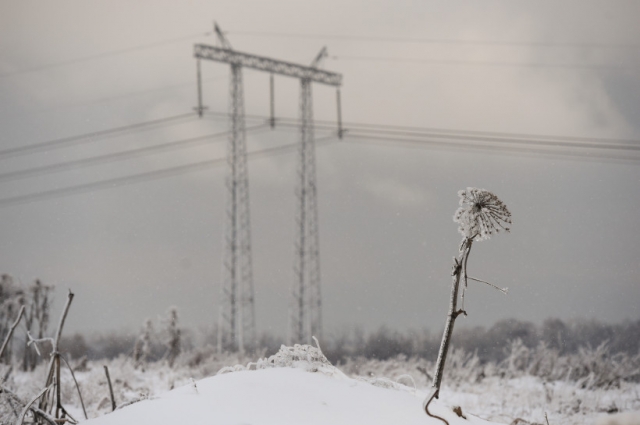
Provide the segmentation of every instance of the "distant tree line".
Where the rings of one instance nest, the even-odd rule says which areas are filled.
[[[548,318],[540,325],[515,319],[505,319],[497,322],[489,328],[481,327],[458,328],[454,334],[452,345],[469,353],[476,353],[481,362],[500,362],[509,355],[508,347],[510,342],[518,340],[527,348],[535,348],[541,345],[562,355],[573,354],[582,348],[595,348],[606,342],[610,354],[623,353],[631,355],[640,354],[640,319],[616,324],[607,324],[594,320],[575,320],[565,321],[555,318]],[[422,358],[433,360],[437,355],[441,336],[440,332],[434,333],[428,330],[403,332],[395,331],[384,326],[366,336],[361,330],[344,333],[328,341],[324,351],[333,362],[343,361],[347,358],[360,356],[370,359],[384,360],[400,355]]]
[[[476,354],[482,363],[503,361],[509,354],[511,342],[520,340],[525,347],[532,349],[542,346],[561,355],[575,354],[582,348],[595,348],[606,342],[610,354],[623,353],[631,355],[640,354],[640,320],[613,324],[607,324],[594,320],[575,320],[567,321],[551,318],[538,325],[530,322],[513,319],[500,320],[490,327],[459,328],[454,335],[452,344],[453,348]],[[441,334],[427,330],[402,332],[383,326],[374,332],[366,333],[358,327],[326,338],[321,342],[323,351],[330,361],[335,364],[342,362],[349,358],[362,357],[368,359],[385,360],[399,355],[434,360],[437,355]],[[90,359],[113,358],[121,355],[140,356],[140,341],[144,342],[148,362],[160,359],[166,351],[166,342],[148,331],[149,324],[144,324],[139,335],[123,332],[111,332],[89,336],[77,333],[63,339],[62,346],[75,358],[86,357]],[[215,347],[216,329],[196,331],[183,330],[181,341],[183,352],[206,346]],[[270,355],[277,351],[284,340],[271,334],[265,333],[260,336],[256,352],[262,355]]]
[[[593,320],[563,320],[549,317],[541,325],[515,319],[504,319],[489,327],[460,327],[454,332],[452,347],[477,356],[482,363],[500,362],[510,355],[509,351],[511,342],[518,341],[528,349],[543,348],[554,352],[561,356],[574,354],[585,348],[594,349],[606,343],[607,351],[613,355],[620,353],[636,356],[640,354],[640,319],[616,324],[608,324]],[[215,328],[196,331],[180,328],[177,323],[178,311],[172,307],[155,331],[149,320],[144,322],[139,333],[113,331],[105,333],[92,333],[89,337],[80,333],[63,336],[60,348],[76,359],[86,358],[92,360],[117,357],[123,355],[152,362],[164,358],[171,364],[179,354],[216,345],[217,337]],[[383,361],[400,355],[433,361],[437,355],[442,331],[434,332],[428,329],[401,332],[382,325],[377,331],[366,333],[357,327],[326,336],[321,342],[323,352],[334,364],[358,357]],[[25,306],[25,328],[34,340],[48,336],[53,287],[44,284],[38,280],[26,285],[17,282],[7,274],[0,277],[0,338],[4,338],[20,307]],[[48,358],[47,344],[42,345],[43,351],[39,357],[30,347],[28,338],[16,336],[0,361],[9,364],[10,358],[19,359],[22,370],[33,370],[37,362]],[[258,355],[266,356],[276,353],[284,339],[269,333],[263,333],[253,351]]]

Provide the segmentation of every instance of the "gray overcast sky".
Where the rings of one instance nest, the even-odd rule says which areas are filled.
[[[325,44],[332,56],[323,66],[344,75],[342,94],[344,121],[458,129],[612,138],[640,140],[640,3],[635,1],[488,1],[482,2],[382,1],[95,1],[17,2],[2,0],[0,8],[0,150],[186,112],[195,105],[195,67],[191,44],[215,41],[208,33],[214,18],[226,31],[235,49],[307,64]],[[469,288],[467,324],[489,325],[504,317],[540,321],[549,316],[597,318],[608,322],[640,318],[640,252],[637,221],[640,204],[640,162],[576,160],[536,155],[525,156],[405,146],[370,146],[346,141],[317,147],[321,256],[325,327],[330,331],[349,326],[440,329],[447,309],[451,260],[460,239],[451,217],[457,206],[457,190],[470,186],[492,189],[513,212],[513,232],[476,245],[470,263],[472,275],[511,288],[508,298],[478,283]],[[218,284],[221,276],[225,167],[219,167],[180,176],[0,209],[0,270],[28,282],[36,278],[56,285],[59,303],[67,286],[77,294],[68,324],[74,330],[138,328],[146,317],[155,317],[176,304],[186,325],[212,324],[217,316]],[[285,335],[289,289],[292,281],[295,155],[287,154],[249,161],[258,328]],[[225,156],[225,141],[196,148],[0,184],[0,197],[4,198]],[[207,119],[53,151],[1,160],[3,172],[112,152],[226,129],[225,122]],[[401,38],[550,43],[554,45],[420,43],[248,35],[246,31]],[[203,67],[205,103],[214,111],[226,111],[228,98],[228,66],[207,62]],[[268,113],[268,75],[245,70],[246,113]],[[297,116],[298,82],[276,78],[277,115]],[[335,120],[335,93],[328,87],[314,86],[315,118]],[[248,142],[250,150],[296,142],[296,132],[277,131],[251,135]],[[190,35],[195,36],[176,43],[47,68],[43,66]],[[365,61],[353,57],[405,58],[439,62]],[[565,67],[509,66],[514,63],[570,65]],[[491,62],[483,65],[461,64],[455,61]]]

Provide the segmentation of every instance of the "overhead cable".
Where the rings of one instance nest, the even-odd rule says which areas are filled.
[[[126,176],[51,190],[42,191],[25,195],[21,195],[0,199],[0,208],[20,204],[78,194],[96,191],[97,190],[116,187],[144,182],[199,171],[226,164],[228,159],[225,157],[203,161]],[[298,143],[294,143],[276,147],[264,149],[248,153],[247,156],[250,159],[256,159],[286,153],[298,149]],[[322,138],[316,139],[316,143],[328,142],[335,138],[335,134]]]
[[[365,145],[408,146],[431,149],[438,148],[450,150],[453,149],[459,149],[492,152],[500,154],[535,155],[549,156],[563,159],[596,160],[614,161],[622,163],[635,162],[640,161],[640,156],[636,156],[604,152],[598,152],[588,151],[584,149],[577,150],[557,149],[521,146],[509,146],[489,144],[477,144],[462,142],[456,142],[436,140],[424,138],[420,139],[414,138],[405,138],[388,135],[380,135],[362,134],[347,132],[344,137],[348,141]]]
[[[381,42],[404,43],[437,44],[470,45],[518,47],[549,47],[572,48],[601,48],[636,49],[640,48],[640,44],[636,43],[612,43],[590,42],[569,42],[547,41],[519,41],[497,40],[478,40],[446,38],[395,37],[359,35],[304,33],[290,33],[258,31],[239,31],[228,31],[228,33],[237,36],[246,36],[267,37],[290,38],[320,39],[350,41],[370,42],[377,43]]]
[[[640,71],[640,67],[634,66],[603,64],[558,63],[513,62],[499,61],[451,60],[429,59],[396,57],[380,57],[358,56],[341,56],[329,56],[329,59],[339,60],[354,61],[401,63],[406,63],[440,65],[484,66],[495,67],[511,67],[544,69],[548,68],[565,69],[601,70],[612,71],[627,71],[636,72]]]
[[[164,152],[181,148],[192,147],[209,143],[213,140],[219,139],[228,136],[229,132],[225,131],[220,133],[210,134],[140,148],[70,161],[4,173],[0,173],[0,182],[4,182],[13,180],[42,175],[89,166],[106,164],[116,161],[123,160]],[[251,131],[267,127],[264,125],[258,125],[247,129],[247,131]]]
[[[47,150],[61,148],[77,144],[95,141],[105,137],[111,137],[128,133],[140,130],[144,130],[158,126],[167,125],[171,125],[198,118],[194,113],[186,113],[167,117],[113,128],[56,139],[29,145],[21,146],[0,150],[0,159],[21,155],[29,154]]]
[[[206,32],[204,33],[199,33],[168,39],[158,41],[146,44],[115,50],[106,51],[93,55],[71,59],[59,62],[46,64],[29,68],[8,72],[9,73],[0,74],[0,79],[17,75],[27,74],[49,69],[80,63],[127,53],[149,49],[171,44],[173,44],[196,38],[210,35],[212,32]]]
[[[467,135],[483,137],[491,137],[533,140],[569,141],[598,143],[607,144],[627,144],[633,146],[640,145],[640,140],[616,138],[602,138],[582,136],[568,136],[530,133],[518,133],[489,131],[449,129],[434,127],[425,127],[367,123],[357,122],[342,122],[344,128],[358,130],[370,129],[393,130],[412,132],[423,134],[428,133],[430,134],[439,133],[457,135]],[[283,117],[276,117],[276,123],[285,124],[296,124],[300,122],[299,118]],[[316,126],[335,127],[336,122],[328,120],[319,120],[315,119]],[[212,111],[205,111],[204,114],[214,117],[224,118],[228,118],[228,113]],[[244,118],[259,120],[267,120],[271,118],[266,115],[246,114]]]

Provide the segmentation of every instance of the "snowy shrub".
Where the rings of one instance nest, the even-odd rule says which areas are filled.
[[[345,376],[342,372],[331,364],[324,355],[316,338],[312,336],[317,346],[295,344],[294,346],[288,346],[282,345],[279,351],[275,354],[267,358],[260,358],[255,362],[251,362],[244,366],[240,364],[223,368],[217,373],[220,374],[244,370],[252,370],[285,367],[302,369],[309,372],[319,372],[331,376]]]
[[[144,324],[143,329],[140,335],[136,341],[133,350],[133,356],[135,367],[143,367],[146,363],[149,356],[151,352],[151,341],[153,330],[151,319],[147,319]]]
[[[173,367],[175,361],[181,351],[181,331],[178,327],[178,315],[176,306],[169,309],[169,314],[166,320],[166,324],[165,331],[167,335],[165,340],[166,352],[164,357],[166,358],[170,367]]]

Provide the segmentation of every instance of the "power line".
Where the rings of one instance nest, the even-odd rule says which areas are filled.
[[[640,141],[620,139],[584,138],[565,136],[529,135],[517,133],[483,132],[461,131],[439,129],[428,129],[417,127],[390,126],[371,124],[361,124],[351,123],[343,127],[343,131],[358,138],[364,139],[368,137],[391,141],[395,140],[407,142],[426,142],[424,138],[429,137],[428,144],[445,146],[475,148],[498,151],[502,148],[504,152],[534,152],[539,153],[560,152],[552,148],[565,149],[574,149],[562,154],[595,159],[624,159],[636,160],[622,155],[640,151]],[[279,126],[296,127],[299,120],[292,118],[276,119]],[[336,124],[329,121],[323,121],[315,128],[326,129],[334,129]],[[620,152],[619,156],[606,155],[606,151]],[[605,152],[605,154],[594,152],[584,153],[584,149]],[[452,139],[453,141],[434,140],[436,139]],[[252,118],[256,119],[262,116],[253,115]],[[486,143],[491,143],[495,146],[487,146]],[[437,130],[441,133],[433,133]]]
[[[490,132],[428,128],[377,124],[353,123],[345,123],[344,131],[354,138],[364,139],[368,138],[380,140],[427,144],[433,146],[446,146],[462,148],[475,148],[486,150],[521,153],[538,153],[545,154],[561,152],[557,149],[573,149],[558,154],[564,156],[587,157],[593,159],[628,159],[634,161],[639,158],[630,157],[624,155],[640,152],[640,141],[624,139],[613,139],[565,136],[557,136],[516,133]],[[275,120],[279,126],[296,127],[299,120],[295,118],[279,118]],[[333,130],[336,124],[330,121],[317,121],[316,128]],[[250,115],[246,117],[257,119],[267,119],[267,116]],[[606,151],[619,153],[619,155],[608,155]],[[208,112],[214,115],[220,114],[215,112]]]
[[[529,41],[480,40],[451,39],[445,38],[422,38],[400,37],[388,37],[357,35],[324,34],[300,33],[265,32],[257,31],[229,31],[228,33],[237,36],[249,36],[291,38],[321,39],[347,41],[405,43],[434,44],[496,46],[515,47],[547,47],[570,48],[602,48],[635,49],[640,48],[640,44],[634,43],[613,43],[565,42]]]
[[[530,155],[532,154],[550,156],[563,159],[600,160],[610,160],[626,162],[636,162],[640,161],[640,156],[635,157],[627,155],[608,155],[602,152],[571,151],[565,150],[545,149],[536,147],[530,148],[519,146],[505,146],[485,145],[460,142],[447,142],[429,139],[401,138],[381,135],[377,136],[371,135],[365,135],[347,132],[345,138],[359,144],[395,146],[402,145],[420,148],[469,149],[479,151],[484,151],[505,154]]]
[[[564,136],[537,135],[533,134],[471,131],[375,124],[353,123],[345,123],[343,130],[353,140],[359,140],[363,143],[367,140],[376,140],[388,145],[393,142],[428,147],[463,148],[514,154],[532,154],[552,156],[563,158],[573,157],[577,159],[639,161],[640,157],[628,156],[640,151],[640,141],[624,139],[612,139]],[[277,118],[278,126],[297,127],[298,118]],[[320,129],[335,129],[335,124],[331,121],[317,121],[321,124],[314,126]],[[251,115],[246,117],[257,119],[267,119],[267,116]],[[454,139],[447,141],[436,139]],[[221,113],[208,112],[216,115]]]
[[[166,45],[173,44],[187,40],[210,35],[212,32],[205,32],[178,37],[170,39],[161,40],[156,42],[120,49],[107,51],[93,55],[71,59],[59,62],[46,64],[26,69],[18,70],[2,74],[0,74],[0,78],[4,78],[19,75],[27,74],[40,71],[79,63],[118,55],[138,51],[154,48]]]
[[[230,132],[226,131],[224,132],[184,139],[156,145],[149,146],[137,149],[113,153],[87,158],[59,163],[0,174],[0,182],[4,182],[19,179],[59,172],[94,165],[101,165],[113,162],[177,149],[205,144],[212,140],[227,136]],[[258,125],[247,129],[247,131],[251,131],[267,127],[264,125]]]
[[[40,200],[52,199],[60,197],[90,192],[97,190],[117,187],[125,185],[140,183],[202,170],[226,164],[227,158],[216,158],[211,160],[202,161],[194,163],[137,174],[57,189],[0,199],[0,208],[8,206],[22,204]],[[247,156],[250,159],[256,159],[289,152],[297,149],[298,144],[294,143],[276,147],[264,149],[248,153]],[[332,135],[316,140],[316,142],[329,142],[336,137]]]
[[[525,133],[498,132],[492,131],[470,130],[448,129],[433,127],[403,126],[397,125],[352,122],[345,124],[351,127],[378,128],[420,132],[433,132],[453,134],[459,134],[502,137],[507,138],[519,138],[530,139],[553,140],[587,142],[602,143],[640,144],[640,140],[613,138],[603,138],[574,136]],[[322,121],[328,124],[334,123],[331,121]]]
[[[573,141],[575,142],[543,140],[499,137],[487,137],[478,135],[474,136],[470,135],[462,135],[447,133],[441,134],[424,132],[420,133],[394,130],[368,129],[357,129],[353,129],[360,133],[371,133],[384,134],[413,137],[431,137],[441,139],[450,139],[467,141],[486,142],[504,144],[527,146],[557,147],[570,148],[580,148],[624,151],[640,151],[640,145],[609,144],[588,142],[589,143]]]
[[[548,63],[531,63],[492,61],[451,60],[408,58],[354,56],[344,56],[329,56],[330,59],[352,61],[403,63],[442,65],[454,65],[452,66],[462,65],[500,67],[509,67],[532,68],[545,69],[545,68],[568,69],[631,71],[640,71],[639,67],[609,65],[605,64],[601,65],[595,64],[570,64]]]
[[[0,150],[0,159],[33,153],[51,149],[61,148],[76,144],[82,143],[86,140],[88,142],[92,142],[104,137],[126,134],[126,133],[155,127],[163,125],[173,125],[181,121],[185,122],[197,118],[192,112],[178,115],[128,125],[104,130],[51,140],[39,143]]]
[[[475,135],[483,137],[491,137],[538,140],[589,142],[608,144],[614,143],[635,145],[640,144],[640,140],[613,138],[604,138],[573,136],[554,135],[530,133],[494,132],[490,131],[449,129],[434,127],[428,127],[408,126],[385,124],[377,124],[357,122],[342,122],[346,128],[357,130],[368,129],[397,130],[421,133],[440,133],[458,135]],[[286,117],[277,117],[276,122],[282,124],[296,124],[300,121],[298,118]],[[224,118],[228,117],[228,113],[213,111],[206,111],[205,115],[216,117]],[[271,118],[266,115],[252,114],[246,114],[245,117],[251,119],[267,120]],[[317,123],[326,127],[335,126],[335,121],[325,120],[313,120]]]

